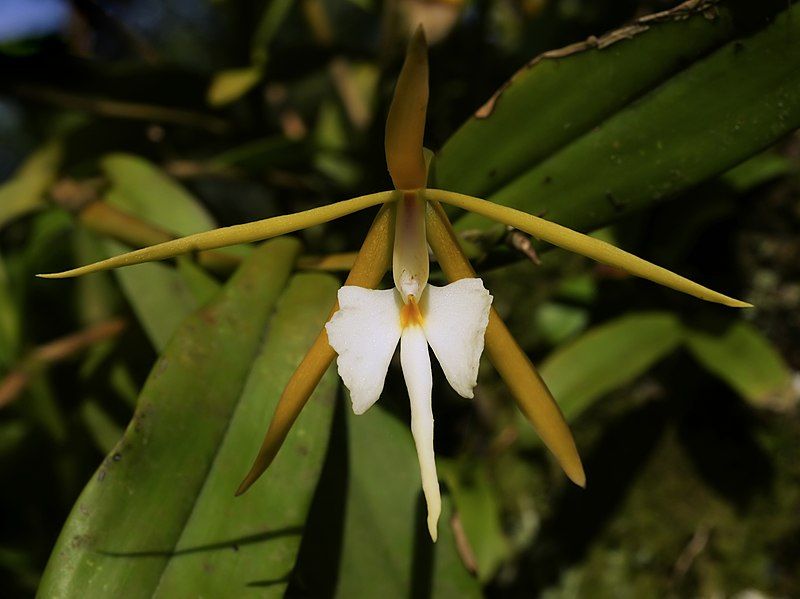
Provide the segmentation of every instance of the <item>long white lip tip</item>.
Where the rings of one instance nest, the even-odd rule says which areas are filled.
[[[436,518],[428,517],[427,523],[430,536],[433,543],[437,542],[438,536],[438,529],[437,525],[438,523]]]

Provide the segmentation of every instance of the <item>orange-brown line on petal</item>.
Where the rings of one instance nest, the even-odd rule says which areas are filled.
[[[329,344],[326,329],[323,327],[310,349],[290,379],[280,398],[259,451],[250,470],[236,491],[237,496],[245,492],[263,473],[273,461],[295,421],[324,374],[337,355]],[[395,208],[392,203],[383,206],[376,216],[358,254],[345,284],[373,288],[378,285],[391,264],[392,246],[394,231]],[[338,310],[338,301],[331,310],[331,315]]]
[[[584,487],[586,483],[585,473],[571,432],[557,404],[533,365],[514,339],[494,308],[492,307],[485,335],[486,349],[490,360],[510,389],[520,409],[533,426],[544,443],[553,454],[568,477],[577,485]],[[429,201],[426,215],[428,241],[446,277],[451,281],[477,276],[463,253],[448,219],[438,202]]]

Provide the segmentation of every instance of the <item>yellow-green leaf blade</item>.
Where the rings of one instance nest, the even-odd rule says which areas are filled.
[[[729,385],[743,397],[757,407],[769,407],[784,408],[797,403],[797,391],[791,390],[792,374],[788,367],[779,353],[757,329],[745,321],[736,321],[720,332],[712,332],[694,328],[687,331],[687,346],[695,358],[707,369]]]
[[[295,240],[276,240],[258,249],[241,267],[215,300],[186,319],[153,369],[139,399],[135,416],[113,453],[107,457],[78,500],[55,547],[40,588],[40,596],[81,597],[103,594],[132,597],[151,597],[171,558],[199,495],[203,491],[224,439],[242,432],[229,427],[272,310],[287,280],[299,248]],[[301,352],[302,338],[286,341],[291,352]],[[246,461],[259,438],[245,438],[249,451],[242,451]],[[329,293],[317,318],[323,320],[333,295]],[[233,500],[234,484],[229,489],[215,488]],[[231,539],[214,537],[209,544]]]
[[[568,420],[573,420],[595,401],[609,392],[630,382],[676,348],[684,338],[680,321],[675,315],[664,312],[646,312],[624,316],[592,329],[572,342],[558,349],[543,362],[540,371]]]

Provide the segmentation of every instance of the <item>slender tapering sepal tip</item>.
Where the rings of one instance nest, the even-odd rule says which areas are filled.
[[[625,271],[630,274],[696,297],[700,299],[736,308],[749,308],[751,304],[719,293],[598,239],[577,232],[557,224],[512,208],[477,198],[453,192],[428,188],[425,193],[428,199],[440,201],[489,218],[525,232],[541,240]]]
[[[424,31],[420,25],[410,42],[403,67],[399,76],[387,119],[385,138],[385,150],[388,169],[396,189],[409,190],[419,189],[425,186],[427,175],[423,151],[423,139],[429,91],[428,84],[428,70],[427,47]]]
[[[395,201],[397,192],[386,191],[361,196],[293,214],[279,216],[262,220],[202,232],[124,253],[92,264],[57,273],[39,274],[40,278],[66,278],[85,275],[95,272],[153,261],[168,259],[184,254],[265,240],[327,222],[366,208]]]
[[[576,467],[571,468],[565,471],[568,477],[573,483],[582,488],[586,489],[586,476],[582,464],[579,462]]]

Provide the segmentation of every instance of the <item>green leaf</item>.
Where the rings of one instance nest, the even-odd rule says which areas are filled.
[[[209,87],[207,94],[207,100],[210,105],[218,107],[228,104],[235,101],[252,89],[260,80],[262,76],[262,68],[250,66],[248,67],[224,70],[215,74]]]
[[[493,577],[499,567],[510,554],[510,546],[507,538],[502,529],[500,506],[495,489],[490,479],[486,463],[478,461],[470,461],[462,463],[444,459],[437,459],[437,466],[453,497],[453,501],[474,557],[479,579],[485,583]]]
[[[747,322],[737,320],[720,333],[716,334],[696,329],[687,330],[687,346],[698,362],[729,385],[744,398],[757,407],[768,407],[787,408],[797,403],[797,393],[791,390],[791,372],[779,353],[761,333]]]
[[[45,205],[45,193],[56,178],[62,157],[62,145],[60,141],[51,141],[31,154],[9,180],[0,187],[0,229],[13,220]]]
[[[552,53],[516,76],[499,97],[493,113],[487,119],[471,119],[444,147],[436,164],[437,186],[477,194],[489,194],[492,201],[522,209],[579,230],[588,230],[680,192],[739,163],[800,126],[800,53],[787,51],[787,45],[795,36],[800,4],[787,7],[764,29],[726,44],[707,54],[732,35],[731,20],[724,8],[713,19],[707,10],[685,19],[671,19],[626,31],[631,35],[612,34],[617,41],[554,58]],[[470,214],[456,224],[460,230],[485,228],[490,222]]]
[[[261,246],[241,267],[213,301],[187,318],[153,369],[139,399],[134,418],[114,451],[106,458],[77,501],[53,551],[38,592],[43,597],[123,596],[127,597],[186,596],[226,597],[242,595],[252,586],[260,596],[282,594],[282,583],[266,586],[285,576],[291,567],[323,455],[335,389],[330,377],[320,386],[277,459],[274,472],[242,498],[232,497],[237,483],[246,470],[285,382],[324,322],[339,284],[327,275],[297,275],[281,297],[300,245],[292,239],[277,239]],[[266,342],[258,351],[266,330]]]
[[[83,402],[80,407],[80,416],[96,445],[103,453],[110,453],[123,435],[123,431],[95,400],[89,399]]]
[[[17,354],[19,349],[21,321],[19,311],[11,291],[4,261],[0,255],[0,368],[10,366]]]
[[[693,61],[703,56],[729,39],[734,31],[732,19],[726,10],[713,17],[697,11],[678,11],[673,17],[648,18],[596,40],[545,53],[535,58],[512,78],[447,141],[437,157],[436,172],[438,186],[463,193],[480,196],[492,193],[563,147],[576,140]]]
[[[102,160],[103,168],[113,185],[105,198],[108,203],[137,216],[177,235],[186,235],[214,228],[215,223],[208,213],[192,196],[155,166],[139,157],[122,154],[112,154]],[[166,264],[149,263],[116,270],[114,273],[139,320],[157,351],[162,350],[187,314],[207,299],[217,286],[190,264],[182,264],[178,270]],[[124,244],[105,238],[103,245],[105,251],[104,258],[130,250]]]
[[[480,589],[476,579],[471,577],[458,556],[450,522],[452,510],[448,497],[443,497],[442,513],[439,524],[439,539],[433,549],[422,519],[418,520],[417,508],[425,509],[421,498],[420,477],[417,458],[408,426],[379,408],[373,408],[365,414],[356,416],[348,409],[349,476],[342,548],[343,566],[340,571],[336,596],[344,598],[357,597],[405,597],[420,583],[418,570],[414,572],[414,548],[429,548],[433,562],[430,587],[432,597],[480,597]]]
[[[108,198],[109,203],[152,223],[173,234],[182,236],[214,228],[216,224],[207,211],[197,202],[195,198],[157,167],[149,162],[137,156],[125,154],[112,154],[104,157],[101,161],[102,169],[108,177],[115,193]]]
[[[611,391],[629,383],[646,371],[656,362],[672,351],[681,343],[683,332],[681,324],[675,315],[662,312],[645,312],[624,316],[592,329],[569,344],[557,350],[547,358],[541,366],[541,374],[560,406],[567,420],[574,420],[595,401]]]
[[[64,443],[67,439],[67,424],[64,411],[52,386],[42,374],[34,371],[27,386],[24,401],[21,402],[21,410],[33,421],[45,431],[56,443]]]
[[[769,151],[753,157],[730,170],[721,177],[722,181],[738,192],[743,193],[774,179],[788,174],[796,170],[792,160],[773,151]]]
[[[266,6],[255,31],[251,43],[251,59],[254,65],[262,67],[267,63],[269,55],[269,46],[284,20],[295,3],[290,0],[268,0]]]
[[[588,314],[586,309],[556,302],[547,302],[539,306],[535,314],[535,321],[538,331],[548,344],[557,345],[567,340],[585,327],[588,321]]]
[[[201,303],[192,288],[174,268],[162,263],[146,263],[115,270],[114,274],[139,321],[156,350],[160,352],[164,349],[174,333],[187,315]],[[106,239],[102,241],[105,258],[127,251],[131,248],[112,240]]]

